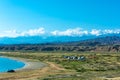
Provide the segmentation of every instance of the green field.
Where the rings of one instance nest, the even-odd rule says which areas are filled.
[[[85,52],[81,53],[77,52],[72,53],[66,52],[39,52],[34,53],[20,52],[1,52],[0,55],[2,55],[10,57],[19,57],[29,59],[35,60],[43,62],[51,62],[57,65],[59,65],[59,67],[65,68],[65,71],[58,73],[48,74],[41,78],[42,77],[37,77],[36,80],[108,80],[105,78],[110,78],[119,77],[120,75],[120,53],[99,53]],[[84,60],[68,59],[63,57],[66,56],[77,56],[75,57],[84,56],[85,58]]]

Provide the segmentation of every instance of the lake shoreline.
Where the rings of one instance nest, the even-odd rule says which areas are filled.
[[[42,62],[31,59],[20,58],[16,57],[13,57],[1,56],[7,58],[18,61],[23,62],[25,65],[23,67],[16,69],[12,69],[16,71],[14,72],[23,71],[27,71],[31,70],[40,69],[47,66],[48,65]]]

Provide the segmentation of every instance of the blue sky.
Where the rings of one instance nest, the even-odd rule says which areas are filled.
[[[12,37],[28,35],[49,35],[47,34],[56,35],[82,35],[91,34],[98,35],[108,33],[119,33],[120,31],[120,0],[0,0],[0,37],[8,36]]]

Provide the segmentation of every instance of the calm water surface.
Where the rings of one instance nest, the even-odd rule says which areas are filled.
[[[0,57],[0,72],[7,72],[9,70],[13,70],[21,68],[25,66],[25,63],[21,62],[22,61],[15,60],[8,58],[4,57]]]

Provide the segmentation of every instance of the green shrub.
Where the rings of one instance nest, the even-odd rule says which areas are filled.
[[[85,72],[86,70],[86,69],[82,67],[83,68],[77,68],[76,71],[79,72]]]

